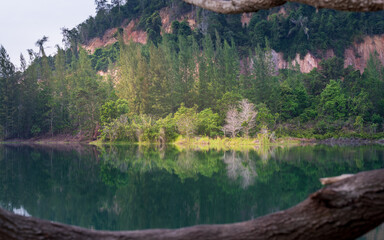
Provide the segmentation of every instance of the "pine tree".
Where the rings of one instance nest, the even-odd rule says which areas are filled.
[[[20,86],[20,101],[19,105],[20,119],[21,117],[19,133],[20,137],[28,138],[32,136],[33,132],[37,134],[41,132],[41,115],[38,111],[38,95],[39,91],[38,82],[38,71],[37,54],[32,51],[33,50],[28,50],[29,56],[29,67],[24,70],[21,75]],[[21,66],[25,65],[26,67],[26,63],[22,63]],[[34,129],[34,131],[31,130]]]
[[[207,34],[203,40],[202,47],[203,47],[201,55],[198,59],[199,65],[198,73],[199,71],[198,94],[198,104],[201,110],[210,107],[214,107],[213,105],[217,96],[217,87],[219,87],[214,84],[218,84],[216,80],[217,80],[217,74],[218,70],[215,64],[215,55],[213,43],[210,35]]]
[[[68,83],[66,65],[66,58],[64,50],[57,46],[57,53],[55,57],[55,70],[53,78],[53,94],[54,108],[55,126],[58,129],[62,129],[68,126],[70,121],[68,113],[69,103]]]
[[[84,49],[80,49],[79,55],[79,59],[76,72],[73,73],[70,82],[69,88],[71,89],[71,93],[69,105],[70,107],[69,116],[73,121],[73,126],[81,131],[90,132],[97,128],[99,118],[100,108],[107,94],[106,91],[107,88],[105,83],[101,82],[100,78],[93,69],[89,58]]]
[[[153,114],[160,117],[164,117],[169,114],[172,110],[172,100],[174,92],[172,90],[171,77],[169,73],[169,70],[171,66],[171,59],[170,50],[165,44],[161,44],[156,47],[152,45],[150,48],[149,71],[150,78],[149,95],[149,102],[150,108],[149,113]]]
[[[0,138],[6,138],[13,137],[16,131],[16,124],[17,104],[16,98],[17,88],[15,72],[15,67],[11,62],[8,54],[3,46],[1,44],[0,49],[0,125],[1,129],[0,134]]]

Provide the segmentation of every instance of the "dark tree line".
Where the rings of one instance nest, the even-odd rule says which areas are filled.
[[[228,110],[236,108],[241,113],[239,102],[243,99],[248,99],[257,113],[252,129],[246,128],[248,121],[241,123],[245,132],[239,131],[237,135],[252,136],[258,132],[268,130],[276,132],[277,136],[326,137],[356,136],[369,138],[382,136],[384,112],[384,93],[383,66],[377,55],[373,52],[363,74],[350,67],[345,69],[341,56],[322,61],[319,68],[303,75],[296,65],[277,71],[272,60],[271,49],[281,50],[289,57],[291,53],[330,48],[340,53],[354,39],[365,34],[380,34],[383,30],[383,15],[378,13],[349,13],[321,10],[317,13],[311,7],[292,4],[286,6],[285,13],[277,13],[278,9],[259,12],[253,15],[249,26],[242,26],[239,15],[225,16],[206,12],[200,9],[195,10],[202,27],[192,30],[186,21],[172,23],[172,33],[161,33],[161,19],[158,12],[154,11],[147,15],[142,12],[149,2],[119,1],[109,5],[104,1],[98,1],[98,15],[113,16],[112,11],[124,11],[124,7],[130,6],[142,14],[141,21],[148,34],[148,44],[126,43],[121,39],[122,29],[116,33],[117,43],[105,49],[99,49],[91,56],[78,46],[84,41],[81,28],[63,30],[65,49],[58,48],[55,57],[47,56],[44,51],[45,37],[37,41],[38,52],[29,49],[29,62],[21,55],[21,70],[16,70],[2,46],[0,57],[0,126],[1,138],[28,138],[45,134],[78,133],[96,136],[100,125],[103,138],[114,140],[150,141],[161,139],[172,140],[178,135],[204,135],[212,137],[224,135],[222,128],[225,124]],[[184,11],[188,7],[175,1],[157,1],[154,6],[160,7],[171,4]],[[100,77],[96,71],[110,69],[112,74],[105,78]],[[342,23],[345,31],[340,35]]]

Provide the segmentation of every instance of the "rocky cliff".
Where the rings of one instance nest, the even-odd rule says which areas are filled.
[[[162,20],[162,24],[163,32],[169,33],[171,30],[171,25],[174,20],[182,21],[185,20],[187,21],[192,29],[196,28],[195,11],[190,12],[182,15],[174,19],[171,16],[169,7],[160,10],[160,16]],[[123,24],[124,33],[123,38],[125,43],[129,43],[129,41],[132,41],[144,44],[147,42],[147,33],[142,30],[137,30],[136,28],[138,21],[138,19],[132,20],[127,24]],[[105,47],[112,44],[118,40],[114,36],[118,29],[116,28],[112,28],[106,32],[102,38],[95,38],[90,41],[89,44],[83,46],[89,53],[93,53],[97,48]]]
[[[347,67],[351,65],[356,69],[363,72],[369,58],[372,53],[377,52],[380,59],[384,65],[384,35],[380,35],[376,36],[366,36],[358,42],[353,43],[350,47],[345,50],[344,57],[344,66]],[[321,60],[331,58],[335,56],[334,51],[331,48],[322,54],[322,58],[318,58],[313,53],[308,53],[302,58],[298,53],[291,63],[293,65],[299,64],[301,72],[306,73],[310,72],[313,69],[318,67]],[[162,22],[163,32],[169,33],[171,30],[171,23],[175,20],[181,21],[186,20],[193,29],[197,27],[196,16],[196,11],[191,11],[175,18],[171,15],[171,10],[168,6],[160,11],[160,15]],[[136,27],[138,20],[133,20],[124,25],[124,40],[127,44],[130,40],[144,44],[147,42],[147,33],[141,30],[137,30]],[[82,46],[92,54],[97,48],[105,47],[114,43],[117,41],[114,35],[117,31],[117,27],[107,31],[102,38],[95,38],[91,40],[89,44]],[[284,58],[283,53],[272,51],[273,60],[277,69],[283,69],[288,67],[289,63]],[[252,14],[243,14],[241,20],[243,26],[249,25]]]
[[[108,46],[116,42],[117,40],[114,36],[118,29],[116,28],[112,28],[107,31],[102,38],[95,38],[90,41],[89,44],[83,46],[88,52],[92,54],[96,49]],[[129,24],[124,27],[123,26],[124,32],[123,38],[125,43],[127,43],[130,41],[138,42],[144,44],[147,42],[147,34],[145,31],[139,30],[135,30],[135,27],[138,21],[139,20],[133,20],[129,22]]]
[[[352,44],[352,46],[346,49],[344,55],[344,67],[352,66],[361,72],[363,72],[367,64],[367,62],[371,54],[377,52],[379,58],[384,65],[384,35],[380,35],[378,36],[365,36],[361,42],[356,42]],[[294,66],[299,63],[301,72],[308,73],[314,68],[318,68],[321,58],[316,58],[312,53],[307,53],[302,59],[298,53],[291,63]],[[283,54],[272,51],[273,60],[275,64],[278,69],[282,69],[286,68],[289,64],[284,58]],[[333,58],[335,55],[332,49],[329,49],[324,55],[323,59]]]

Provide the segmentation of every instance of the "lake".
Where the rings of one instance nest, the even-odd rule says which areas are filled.
[[[317,145],[267,148],[240,151],[192,150],[179,150],[172,145],[162,150],[146,146],[118,145],[101,147],[77,145],[54,145],[46,146],[4,145],[0,146],[0,206],[16,213],[93,229],[114,230],[130,230],[156,228],[177,228],[199,224],[229,223],[248,220],[294,206],[321,187],[319,178],[375,169],[384,168],[384,145],[341,146]],[[360,239],[384,239],[384,227],[379,227]]]

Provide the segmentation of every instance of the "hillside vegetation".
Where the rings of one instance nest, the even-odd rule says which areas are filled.
[[[383,138],[384,100],[384,68],[379,54],[372,52],[363,73],[351,67],[344,68],[344,54],[346,49],[366,36],[384,34],[384,16],[383,12],[371,13],[354,13],[315,9],[311,7],[297,4],[288,4],[282,7],[252,14],[249,22],[243,22],[240,15],[222,15],[195,8],[180,1],[132,1],[125,3],[116,0],[112,6],[103,1],[97,1],[98,13],[73,29],[63,29],[63,35],[68,47],[64,49],[58,48],[55,57],[47,56],[44,51],[45,37],[37,41],[38,52],[30,50],[28,62],[21,56],[21,70],[16,70],[2,46],[0,54],[0,137],[4,139],[33,137],[45,135],[68,134],[82,134],[94,139],[98,136],[105,141],[160,142],[172,141],[181,135],[187,138],[195,136],[263,136],[271,140],[283,136],[313,138],[346,137]],[[277,70],[273,58],[272,49],[283,53],[288,62],[298,54],[303,56],[309,52],[322,59],[318,67],[307,73],[300,72],[300,66],[290,64],[284,69]],[[80,46],[88,44],[94,37],[102,37],[109,28],[118,28],[114,35],[115,43],[90,54]],[[169,6],[170,19],[178,19],[180,15],[193,11],[195,15],[196,26],[190,27],[187,21],[172,21],[170,33],[163,29],[160,10]],[[124,40],[124,27],[132,20],[138,21],[134,28],[146,31],[148,43],[142,44]],[[326,52],[331,49],[334,53],[333,57],[326,57]],[[97,74],[100,70],[108,73],[104,78]]]

